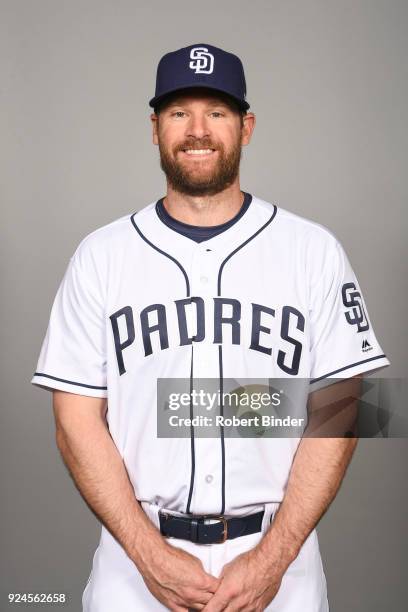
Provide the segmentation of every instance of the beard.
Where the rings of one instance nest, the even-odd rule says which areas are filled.
[[[160,164],[168,182],[175,191],[191,196],[214,195],[224,190],[232,184],[238,175],[242,151],[242,147],[239,140],[228,153],[221,143],[216,146],[207,139],[186,142],[176,148],[172,156],[159,139]],[[178,152],[190,147],[197,149],[216,149],[216,160],[211,160],[208,164],[208,159],[191,162],[189,168],[187,160],[180,162]]]

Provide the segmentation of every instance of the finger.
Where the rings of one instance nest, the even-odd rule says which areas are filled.
[[[194,603],[192,607],[195,609],[199,610],[203,610],[208,602],[215,596],[211,593],[204,593],[203,595],[196,599],[198,600],[194,602]]]
[[[229,603],[224,609],[223,607],[223,612],[250,612],[249,608],[246,608],[239,605]]]
[[[246,603],[241,599],[235,599],[232,601],[231,599],[222,612],[256,612],[257,610],[262,611],[266,609],[263,607],[259,608],[252,604]]]
[[[215,593],[219,587],[221,583],[221,578],[218,578],[210,574],[206,574],[207,579],[204,584],[203,587],[206,591],[210,591],[213,593]]]
[[[191,594],[186,593],[184,597],[185,600],[192,609],[202,610],[205,606],[211,599],[215,595],[210,592],[199,593],[195,592]]]
[[[229,602],[228,598],[223,594],[217,591],[204,608],[204,612],[220,612],[224,610],[227,606]]]
[[[213,594],[215,594],[219,588],[221,584],[221,580],[213,580],[208,584],[207,589],[209,591]]]

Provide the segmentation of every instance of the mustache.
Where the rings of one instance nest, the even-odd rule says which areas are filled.
[[[217,150],[219,147],[212,143],[211,141],[207,140],[203,140],[199,141],[193,141],[186,142],[182,144],[177,147],[176,151],[181,151],[187,149],[212,149]]]

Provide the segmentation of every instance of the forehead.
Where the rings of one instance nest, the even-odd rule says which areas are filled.
[[[210,89],[202,88],[191,88],[184,90],[179,90],[173,94],[169,94],[161,103],[159,106],[160,110],[163,110],[171,105],[189,105],[200,102],[206,105],[213,104],[225,105],[232,110],[238,112],[238,107],[228,95]]]

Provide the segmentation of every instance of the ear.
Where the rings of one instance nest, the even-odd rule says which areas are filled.
[[[154,112],[150,115],[150,119],[152,123],[152,138],[153,144],[158,145],[158,114],[157,116]]]
[[[243,124],[241,138],[241,143],[243,146],[249,144],[254,130],[256,121],[255,114],[250,112],[243,115]]]

